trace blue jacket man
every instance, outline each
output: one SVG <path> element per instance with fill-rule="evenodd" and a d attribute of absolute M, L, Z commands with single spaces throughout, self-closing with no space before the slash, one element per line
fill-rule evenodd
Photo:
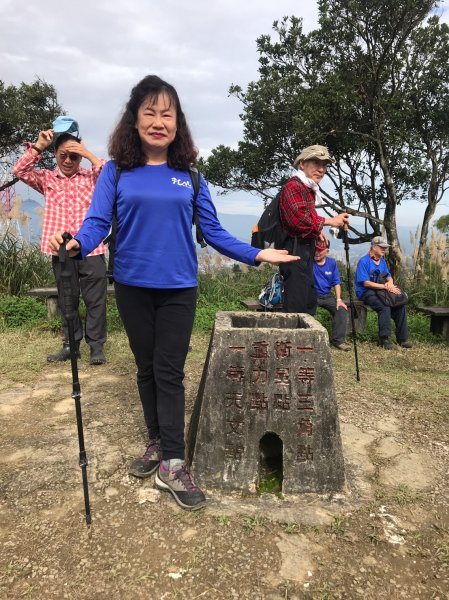
<path fill-rule="evenodd" d="M 396 338 L 398 345 L 404 348 L 411 348 L 412 344 L 408 340 L 408 333 L 406 309 L 405 305 L 398 307 L 388 307 L 379 298 L 375 290 L 386 289 L 394 294 L 400 293 L 399 288 L 395 285 L 387 264 L 384 257 L 390 245 L 380 235 L 372 238 L 370 251 L 358 261 L 355 278 L 356 296 L 366 304 L 375 310 L 378 316 L 379 340 L 378 344 L 384 349 L 391 350 L 394 346 L 390 339 L 392 330 L 391 325 L 391 320 L 395 321 L 396 331 Z M 387 273 L 387 280 L 385 284 L 377 283 L 379 273 Z"/>

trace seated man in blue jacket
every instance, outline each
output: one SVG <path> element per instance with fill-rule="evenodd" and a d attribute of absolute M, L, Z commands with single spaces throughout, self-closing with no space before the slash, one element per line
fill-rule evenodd
<path fill-rule="evenodd" d="M 332 316 L 332 327 L 331 344 L 336 348 L 343 351 L 350 351 L 350 346 L 345 342 L 347 323 L 347 307 L 341 297 L 341 292 L 340 277 L 336 261 L 328 256 L 329 251 L 328 246 L 323 247 L 316 245 L 313 268 L 314 282 L 317 295 L 317 300 L 318 306 L 328 310 Z M 335 290 L 335 297 L 331 292 L 333 287 Z"/>
<path fill-rule="evenodd" d="M 404 348 L 411 348 L 412 344 L 408 340 L 408 334 L 406 306 L 390 307 L 384 304 L 376 294 L 376 290 L 385 289 L 394 294 L 400 294 L 400 289 L 395 285 L 384 257 L 388 249 L 389 245 L 384 238 L 377 236 L 372 239 L 370 251 L 358 261 L 355 278 L 356 292 L 357 297 L 377 312 L 379 332 L 379 345 L 383 348 L 389 350 L 393 349 L 394 345 L 390 340 L 391 332 L 391 320 L 394 320 L 396 327 L 396 338 L 398 345 Z M 387 283 L 376 283 L 379 273 L 387 273 Z"/>

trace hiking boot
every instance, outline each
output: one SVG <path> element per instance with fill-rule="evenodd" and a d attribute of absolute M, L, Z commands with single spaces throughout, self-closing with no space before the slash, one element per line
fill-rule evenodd
<path fill-rule="evenodd" d="M 204 494 L 195 484 L 193 479 L 184 461 L 177 459 L 173 459 L 165 463 L 165 461 L 161 462 L 155 477 L 155 484 L 160 490 L 169 491 L 173 496 L 178 505 L 187 510 L 197 510 L 203 507 L 206 501 Z M 169 467 L 164 466 L 164 463 L 169 465 Z"/>
<path fill-rule="evenodd" d="M 335 348 L 341 351 L 347 352 L 351 350 L 351 346 L 348 344 L 344 342 L 340 344 L 332 344 Z"/>
<path fill-rule="evenodd" d="M 90 353 L 90 364 L 93 365 L 98 365 L 106 363 L 106 358 L 102 348 L 97 349 L 95 348 L 91 348 Z"/>
<path fill-rule="evenodd" d="M 141 457 L 134 460 L 130 466 L 129 473 L 137 477 L 142 478 L 148 477 L 158 468 L 161 458 L 160 438 L 156 439 L 150 440 L 144 453 Z"/>
<path fill-rule="evenodd" d="M 394 348 L 394 344 L 390 341 L 388 337 L 383 337 L 379 339 L 378 345 L 383 348 L 387 350 L 391 350 Z"/>
<path fill-rule="evenodd" d="M 58 353 L 47 356 L 47 362 L 63 362 L 71 359 L 71 357 L 69 344 L 64 343 L 63 347 Z M 79 343 L 76 343 L 76 356 L 78 359 L 81 358 L 79 347 Z"/>
<path fill-rule="evenodd" d="M 403 348 L 409 349 L 413 347 L 412 344 L 409 340 L 404 340 L 406 341 L 398 341 L 398 345 Z"/>

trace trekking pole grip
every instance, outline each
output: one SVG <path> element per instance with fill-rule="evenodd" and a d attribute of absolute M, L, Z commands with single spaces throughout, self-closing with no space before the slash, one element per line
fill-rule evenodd
<path fill-rule="evenodd" d="M 72 235 L 65 231 L 62 235 L 63 241 L 59 249 L 58 256 L 61 268 L 61 280 L 63 292 L 64 312 L 67 320 L 74 320 L 75 316 L 75 305 L 72 290 L 72 285 L 71 281 L 72 275 L 69 263 L 69 258 L 66 246 L 67 242 L 72 239 Z"/>

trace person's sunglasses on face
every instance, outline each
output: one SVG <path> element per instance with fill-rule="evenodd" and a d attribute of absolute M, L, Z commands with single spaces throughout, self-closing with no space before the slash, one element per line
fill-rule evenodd
<path fill-rule="evenodd" d="M 70 161 L 74 162 L 80 159 L 82 157 L 78 154 L 74 153 L 70 153 L 66 154 L 67 153 L 61 153 L 60 157 L 63 161 L 67 159 L 67 157 Z"/>

